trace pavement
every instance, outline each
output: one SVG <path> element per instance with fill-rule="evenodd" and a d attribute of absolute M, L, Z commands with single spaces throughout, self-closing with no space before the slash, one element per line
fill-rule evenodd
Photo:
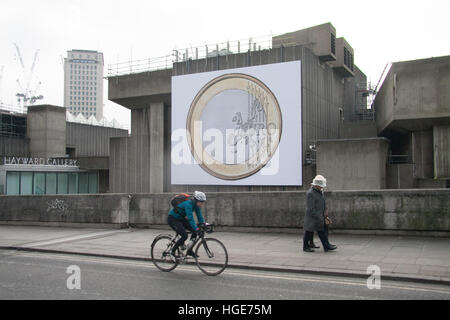
<path fill-rule="evenodd" d="M 368 278 L 367 268 L 373 264 L 381 268 L 381 279 L 450 284 L 450 238 L 373 235 L 354 235 L 330 234 L 330 242 L 338 246 L 338 250 L 325 253 L 322 248 L 312 253 L 302 252 L 302 234 L 223 232 L 218 231 L 206 236 L 217 238 L 225 244 L 229 255 L 229 267 L 288 272 L 361 277 Z M 170 230 L 152 229 L 105 229 L 0 225 L 0 249 L 34 251 L 76 254 L 129 259 L 146 260 L 150 262 L 149 253 L 151 243 L 157 234 L 174 232 Z M 319 239 L 315 234 L 315 243 L 321 246 Z"/>

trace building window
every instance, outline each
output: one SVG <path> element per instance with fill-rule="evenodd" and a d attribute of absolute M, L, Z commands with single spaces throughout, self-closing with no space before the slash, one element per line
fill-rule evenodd
<path fill-rule="evenodd" d="M 58 173 L 57 175 L 58 179 L 57 188 L 57 194 L 67 194 L 68 192 L 68 178 L 67 173 Z"/>
<path fill-rule="evenodd" d="M 98 174 L 95 172 L 89 172 L 71 173 L 61 172 L 57 173 L 53 172 L 7 172 L 6 177 L 6 194 L 11 195 L 29 195 L 34 194 L 38 195 L 49 194 L 66 194 L 89 193 L 98 193 Z"/>
<path fill-rule="evenodd" d="M 20 193 L 22 195 L 29 195 L 33 194 L 33 172 L 21 172 L 21 176 Z"/>
<path fill-rule="evenodd" d="M 6 194 L 11 195 L 16 195 L 20 194 L 20 173 L 18 172 L 7 172 L 6 190 Z"/>
<path fill-rule="evenodd" d="M 47 173 L 46 176 L 46 194 L 56 194 L 57 192 L 57 174 L 55 173 Z"/>
<path fill-rule="evenodd" d="M 45 194 L 45 188 L 46 184 L 45 173 L 40 173 L 36 172 L 35 174 L 34 172 L 34 180 L 33 193 L 38 195 L 42 195 Z"/>
<path fill-rule="evenodd" d="M 78 190 L 78 174 L 76 173 L 68 173 L 68 193 L 71 194 L 76 194 Z"/>
<path fill-rule="evenodd" d="M 89 193 L 89 177 L 88 173 L 80 173 L 79 176 L 79 185 L 78 192 L 82 194 L 85 193 Z"/>
<path fill-rule="evenodd" d="M 98 174 L 96 173 L 89 173 L 89 193 L 98 193 Z"/>

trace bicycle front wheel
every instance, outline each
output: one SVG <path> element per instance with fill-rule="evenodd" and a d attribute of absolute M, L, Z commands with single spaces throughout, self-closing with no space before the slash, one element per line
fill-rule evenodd
<path fill-rule="evenodd" d="M 156 267 L 162 271 L 169 272 L 176 268 L 178 264 L 178 261 L 173 261 L 170 255 L 170 251 L 172 248 L 172 237 L 168 235 L 157 236 L 153 242 L 151 246 L 151 258 Z"/>
<path fill-rule="evenodd" d="M 219 240 L 212 238 L 205 238 L 200 242 L 196 248 L 195 253 L 197 255 L 196 260 L 197 265 L 201 271 L 207 275 L 212 276 L 218 275 L 224 271 L 228 264 L 228 255 L 227 251 L 225 247 Z"/>

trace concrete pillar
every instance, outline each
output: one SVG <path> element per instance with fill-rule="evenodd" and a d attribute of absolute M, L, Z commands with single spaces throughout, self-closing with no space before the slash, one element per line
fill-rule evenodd
<path fill-rule="evenodd" d="M 164 190 L 164 128 L 165 124 L 164 119 L 164 103 L 152 103 L 149 109 L 150 115 L 149 119 L 150 121 L 150 150 L 149 154 L 150 158 L 150 193 L 162 193 Z"/>
<path fill-rule="evenodd" d="M 114 193 L 129 193 L 129 180 L 128 157 L 128 151 L 129 137 L 122 137 L 120 138 L 111 138 L 110 141 L 109 173 L 109 192 Z"/>
<path fill-rule="evenodd" d="M 434 179 L 450 179 L 450 126 L 435 126 L 433 129 L 433 139 L 434 167 Z"/>
<path fill-rule="evenodd" d="M 47 158 L 56 157 L 64 157 L 66 154 L 66 109 L 67 108 L 49 105 L 37 105 L 28 108 L 27 121 L 27 137 L 30 141 L 30 156 L 33 157 Z"/>
<path fill-rule="evenodd" d="M 132 130 L 127 150 L 128 156 L 129 187 L 127 192 L 136 193 L 163 193 L 164 187 L 164 103 L 161 102 L 157 103 L 151 103 L 149 107 L 136 109 L 132 110 Z"/>

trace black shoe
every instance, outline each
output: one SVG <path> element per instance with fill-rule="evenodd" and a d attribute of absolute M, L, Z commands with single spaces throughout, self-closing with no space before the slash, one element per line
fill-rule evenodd
<path fill-rule="evenodd" d="M 315 252 L 313 249 L 309 248 L 304 248 L 303 251 L 306 252 Z"/>
<path fill-rule="evenodd" d="M 326 248 L 324 248 L 325 253 L 326 252 L 331 251 L 337 249 L 337 246 L 333 245 L 331 245 Z"/>
<path fill-rule="evenodd" d="M 316 245 L 312 242 L 309 244 L 310 249 L 311 248 L 317 248 L 315 249 L 319 248 L 320 248 L 320 247 Z"/>

